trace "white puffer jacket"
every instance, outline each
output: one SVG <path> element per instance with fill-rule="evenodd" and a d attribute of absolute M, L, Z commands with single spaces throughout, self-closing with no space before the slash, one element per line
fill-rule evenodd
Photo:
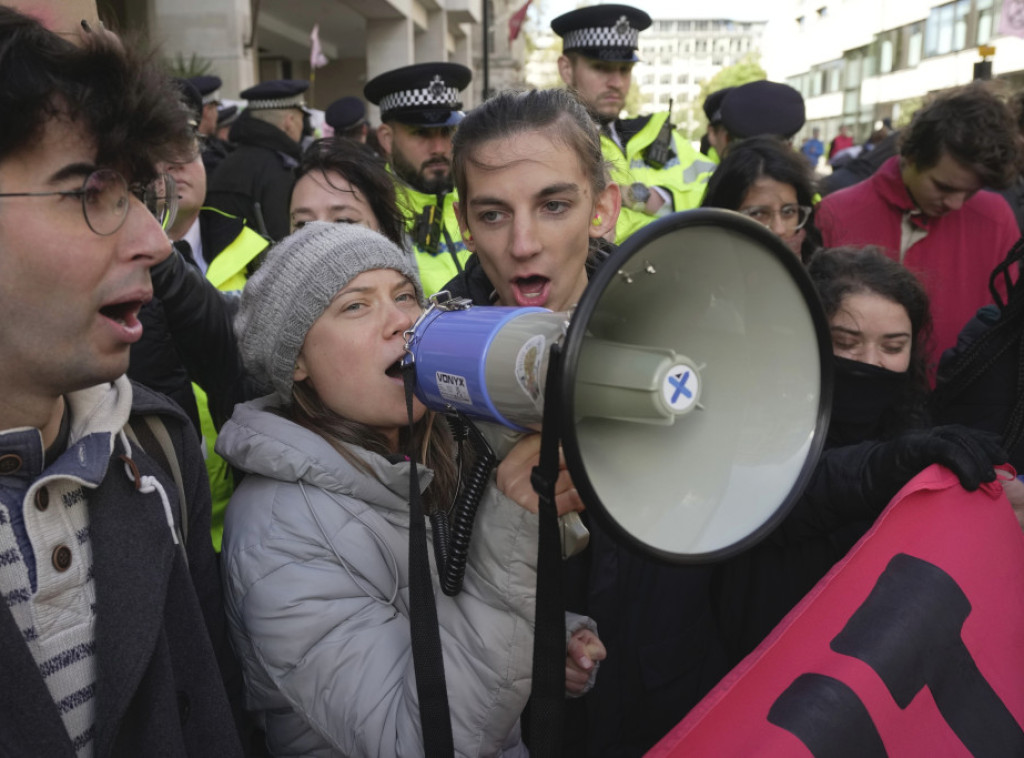
<path fill-rule="evenodd" d="M 410 638 L 408 578 L 408 462 L 393 464 L 379 455 L 352 448 L 376 473 L 376 479 L 350 465 L 323 438 L 269 411 L 270 397 L 240 405 L 219 435 L 217 449 L 230 463 L 248 473 L 227 508 L 223 548 L 223 572 L 232 637 L 244 667 L 248 707 L 261 714 L 275 756 L 421 756 L 423 751 Z M 462 593 L 453 598 L 442 594 L 434 581 L 455 747 L 459 756 L 526 756 L 517 720 L 530 692 L 536 576 L 537 519 L 491 487 L 480 504 Z M 424 487 L 432 474 L 420 468 Z"/>

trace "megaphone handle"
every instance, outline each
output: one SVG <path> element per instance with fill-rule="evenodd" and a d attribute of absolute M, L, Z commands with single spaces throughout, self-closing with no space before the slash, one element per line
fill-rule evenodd
<path fill-rule="evenodd" d="M 565 637 L 565 618 L 561 592 L 561 543 L 555 496 L 555 486 L 559 469 L 559 419 L 555 411 L 561 374 L 561 349 L 554 343 L 550 350 L 544 397 L 545 419 L 542 427 L 539 463 L 531 473 L 531 482 L 538 495 L 539 535 L 537 570 L 536 611 L 532 690 L 530 700 L 530 755 L 534 758 L 557 758 L 561 755 L 564 705 Z"/>

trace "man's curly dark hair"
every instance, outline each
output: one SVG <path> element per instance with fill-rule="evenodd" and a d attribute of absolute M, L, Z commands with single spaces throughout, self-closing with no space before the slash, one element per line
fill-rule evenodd
<path fill-rule="evenodd" d="M 120 170 L 129 181 L 147 181 L 155 175 L 155 163 L 186 151 L 192 139 L 180 93 L 152 56 L 141 53 L 140 48 L 103 31 L 85 32 L 79 47 L 43 27 L 38 21 L 7 7 L 0 7 L 0 115 L 0 161 L 35 144 L 43 135 L 48 121 L 66 117 L 81 127 L 96 143 L 96 163 Z"/>
<path fill-rule="evenodd" d="M 902 137 L 901 156 L 921 170 L 930 169 L 938 163 L 944 153 L 975 172 L 985 187 L 1003 190 L 1014 181 L 1024 167 L 1021 136 L 1012 110 L 983 82 L 979 81 L 943 92 L 916 113 Z"/>

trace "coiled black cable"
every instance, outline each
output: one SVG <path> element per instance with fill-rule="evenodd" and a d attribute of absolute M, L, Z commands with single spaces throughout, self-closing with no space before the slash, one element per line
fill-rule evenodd
<path fill-rule="evenodd" d="M 461 460 L 464 442 L 468 437 L 474 448 L 475 460 L 464 481 L 460 482 L 459 494 L 453 507 L 449 512 L 437 511 L 430 516 L 432 527 L 436 563 L 442 592 L 449 596 L 456 596 L 462 588 L 476 513 L 497 461 L 496 455 L 475 426 L 459 414 L 447 416 L 454 436 L 459 445 Z"/>

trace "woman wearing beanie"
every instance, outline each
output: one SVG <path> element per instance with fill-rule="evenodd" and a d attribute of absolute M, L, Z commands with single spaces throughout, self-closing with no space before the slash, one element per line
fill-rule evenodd
<path fill-rule="evenodd" d="M 246 475 L 228 505 L 223 551 L 226 602 L 234 643 L 244 665 L 248 707 L 260 714 L 272 755 L 337 756 L 418 756 L 424 754 L 409 622 L 409 461 L 402 451 L 417 449 L 425 510 L 448 508 L 457 488 L 458 473 L 448 426 L 416 401 L 411 441 L 399 362 L 404 354 L 404 336 L 421 312 L 422 293 L 413 260 L 385 237 L 356 225 L 311 222 L 275 246 L 245 288 L 235 326 L 245 366 L 269 394 L 239 406 L 220 434 L 217 451 Z M 509 481 L 510 497 L 489 484 L 478 512 L 462 592 L 453 597 L 434 592 L 455 747 L 459 756 L 525 755 L 517 720 L 530 692 L 537 536 L 536 499 L 527 489 L 532 460 L 511 454 L 498 470 L 498 482 Z M 580 507 L 574 489 L 559 496 L 560 510 Z"/>

